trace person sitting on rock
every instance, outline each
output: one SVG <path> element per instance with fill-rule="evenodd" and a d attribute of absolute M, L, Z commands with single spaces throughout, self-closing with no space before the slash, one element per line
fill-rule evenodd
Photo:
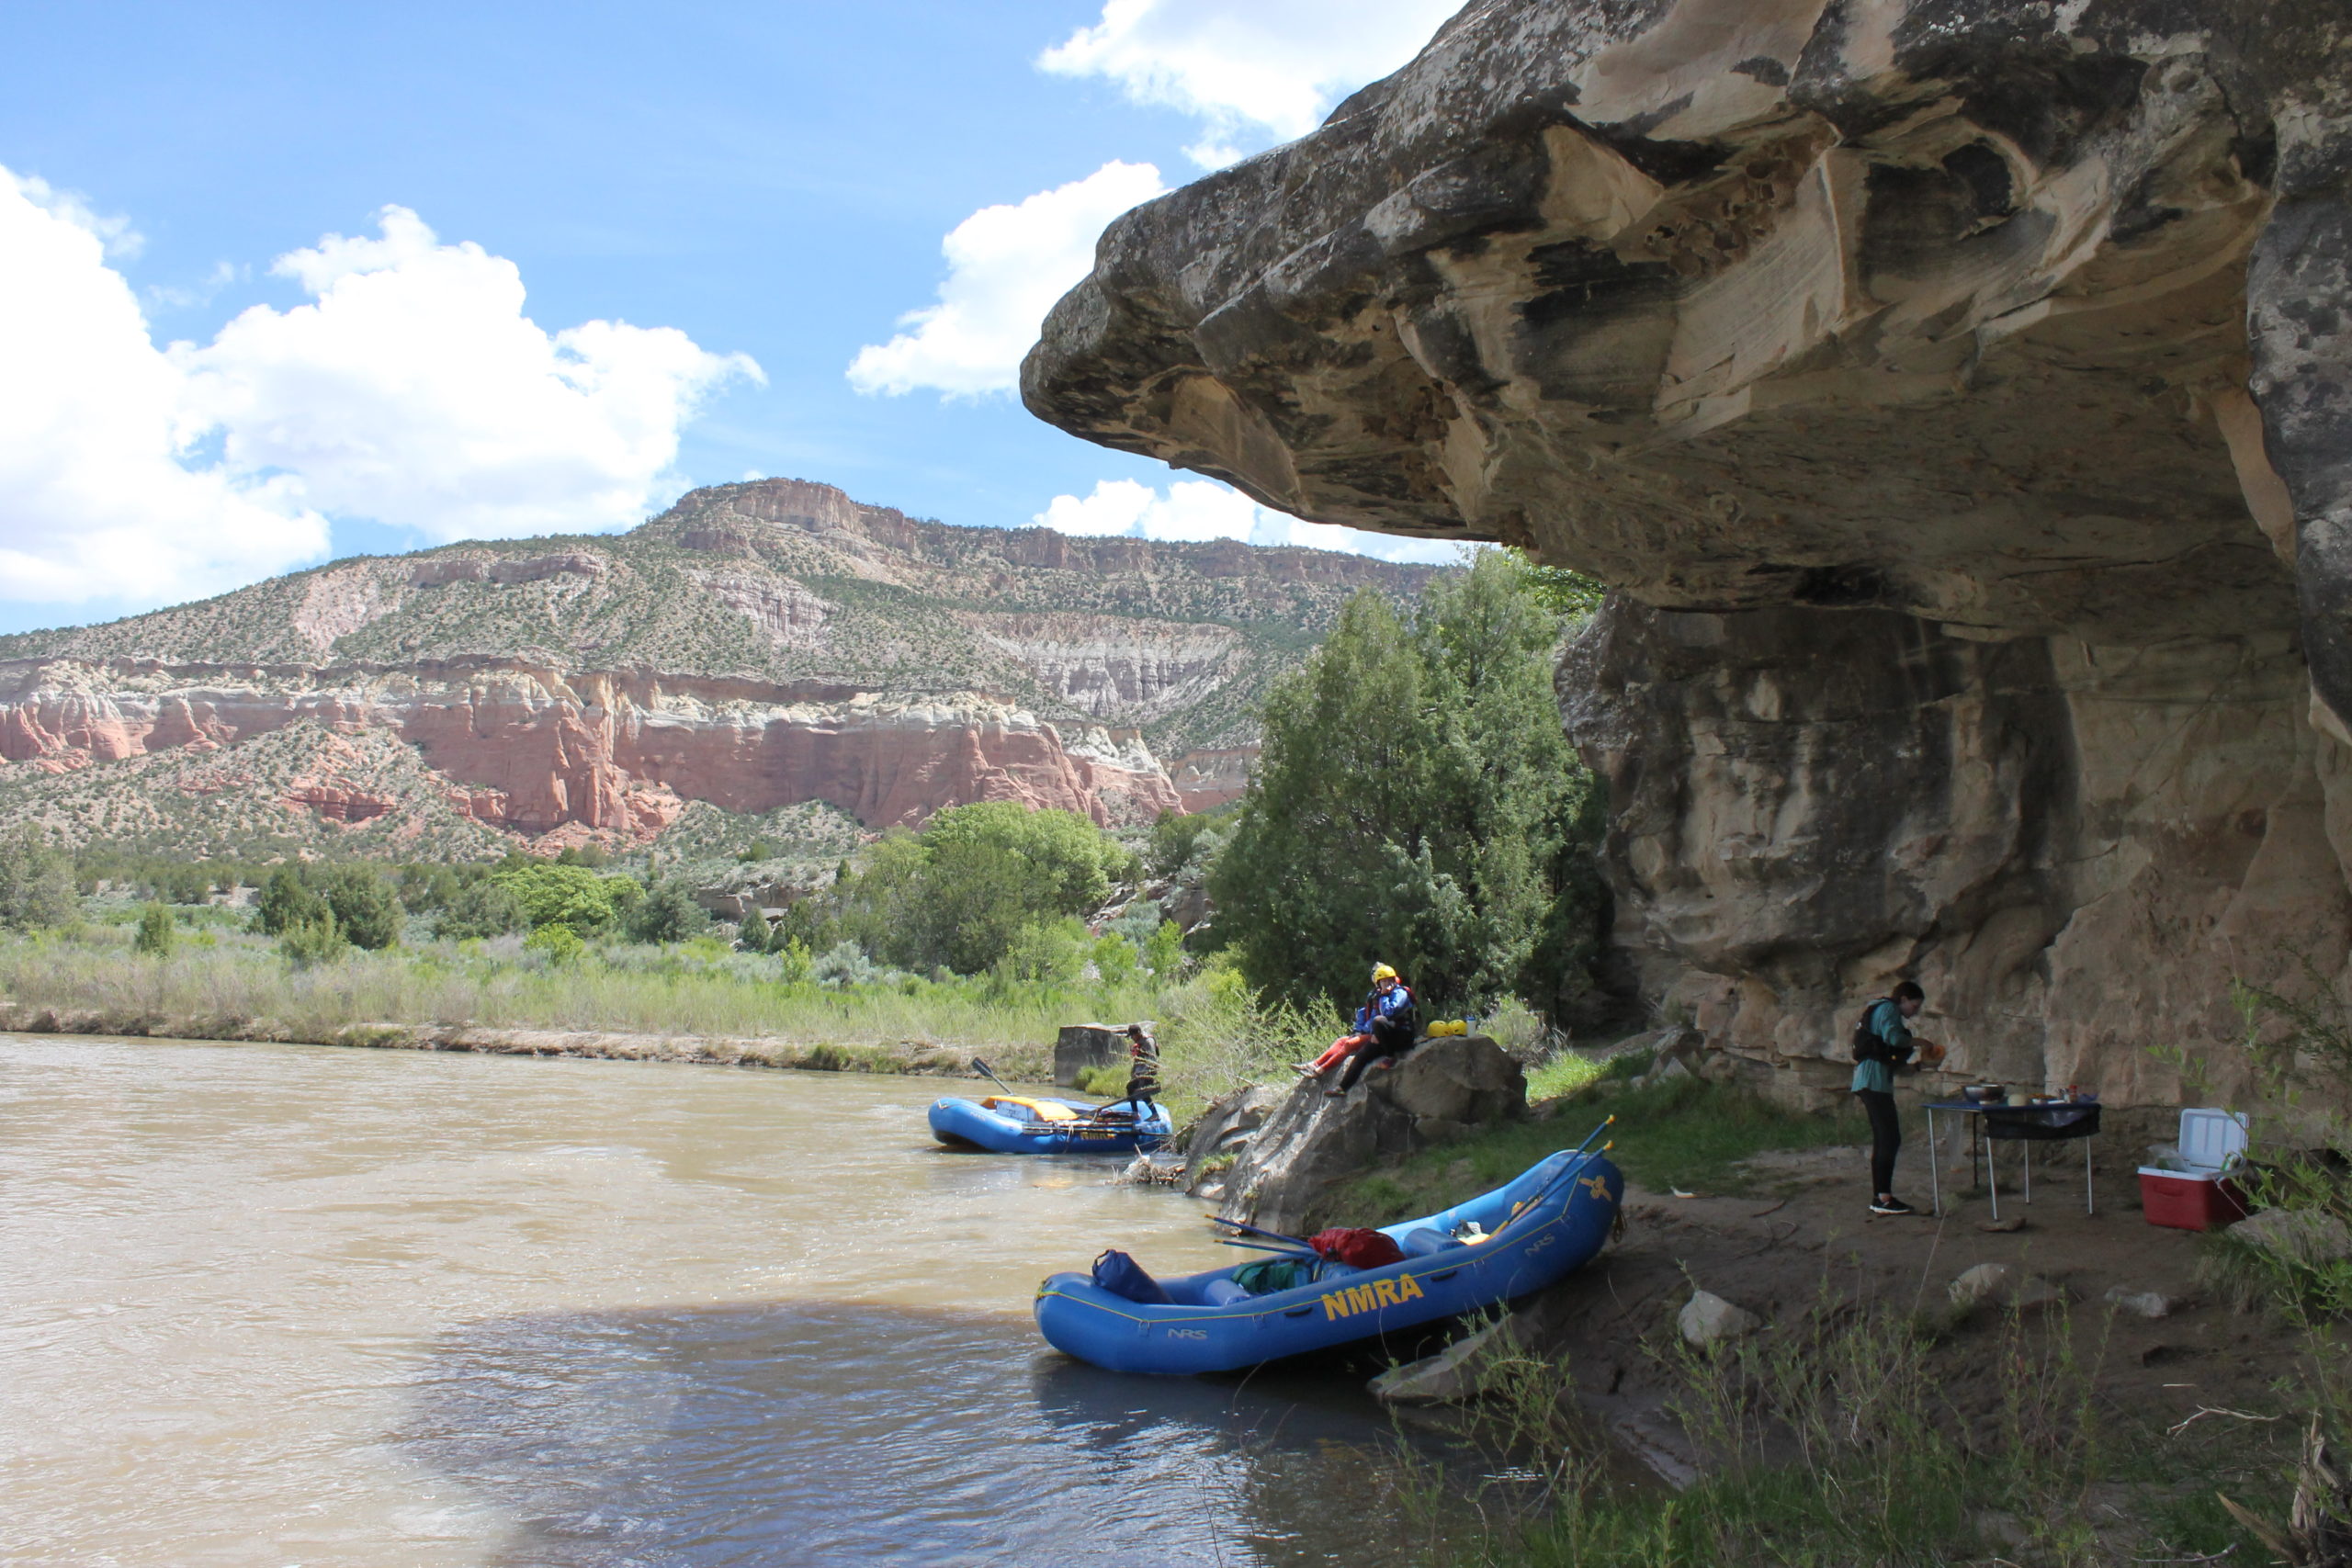
<path fill-rule="evenodd" d="M 1418 1035 L 1418 1002 L 1409 987 L 1403 983 L 1393 967 L 1383 962 L 1373 969 L 1373 989 L 1354 1019 L 1356 1032 L 1365 1038 L 1364 1043 L 1347 1054 L 1345 1068 L 1338 1083 L 1324 1092 L 1329 1097 L 1344 1095 L 1374 1062 L 1398 1058 L 1413 1048 Z"/>
<path fill-rule="evenodd" d="M 1319 1077 L 1372 1040 L 1370 1034 L 1351 1032 L 1336 1038 L 1329 1048 L 1313 1061 L 1295 1064 L 1293 1069 L 1306 1078 Z"/>
<path fill-rule="evenodd" d="M 1905 1215 L 1917 1212 L 1892 1192 L 1894 1167 L 1902 1143 L 1900 1121 L 1894 1095 L 1893 1072 L 1909 1066 L 1916 1049 L 1922 1062 L 1931 1065 L 1943 1059 L 1943 1048 L 1916 1038 L 1907 1025 L 1924 1008 L 1924 991 L 1917 983 L 1906 980 L 1899 983 L 1888 996 L 1871 1003 L 1857 1028 L 1852 1047 L 1856 1065 L 1849 1088 L 1869 1118 L 1872 1135 L 1871 1213 L 1883 1215 Z"/>

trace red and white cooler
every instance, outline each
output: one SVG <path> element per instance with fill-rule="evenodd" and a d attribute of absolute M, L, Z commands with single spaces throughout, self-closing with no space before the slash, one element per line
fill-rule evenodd
<path fill-rule="evenodd" d="M 2247 1147 L 2248 1131 L 2246 1116 L 2215 1108 L 2187 1109 L 2181 1111 L 2177 1146 L 2188 1169 L 2141 1167 L 2138 1172 L 2145 1219 L 2150 1224 L 2202 1231 L 2245 1218 L 2248 1212 L 2241 1190 L 2228 1175 Z"/>

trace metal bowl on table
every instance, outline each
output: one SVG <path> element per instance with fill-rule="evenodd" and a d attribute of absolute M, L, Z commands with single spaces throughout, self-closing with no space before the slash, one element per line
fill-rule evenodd
<path fill-rule="evenodd" d="M 2005 1091 L 2003 1086 L 1996 1084 L 1965 1085 L 1962 1090 L 1962 1098 L 1973 1104 L 1996 1104 L 2002 1101 Z"/>

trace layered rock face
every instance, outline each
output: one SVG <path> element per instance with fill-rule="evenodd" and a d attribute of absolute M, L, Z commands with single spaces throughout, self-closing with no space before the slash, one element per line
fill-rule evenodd
<path fill-rule="evenodd" d="M 859 504 L 831 487 L 776 479 L 695 492 L 644 527 L 620 536 L 464 545 L 407 557 L 349 561 L 109 626 L 0 637 L 0 764 L 28 764 L 30 782 L 0 765 L 0 820 L 33 818 L 75 840 L 87 836 L 89 783 L 44 795 L 38 779 L 182 748 L 231 749 L 294 725 L 333 735 L 389 734 L 412 747 L 459 815 L 508 834 L 638 843 L 662 833 L 693 800 L 752 816 L 800 802 L 827 801 L 873 828 L 918 822 L 945 806 L 1007 798 L 1125 824 L 1231 798 L 1255 753 L 1255 697 L 1359 587 L 1411 596 L 1432 570 L 1307 550 L 1066 538 L 1048 531 L 956 528 Z M 374 789 L 356 757 L 348 768 L 294 767 L 280 794 L 291 818 L 345 827 L 412 807 L 414 768 Z M 123 775 L 128 786 L 181 789 L 182 773 L 148 769 Z"/>
<path fill-rule="evenodd" d="M 1408 69 L 1351 99 L 1320 132 L 1137 209 L 1105 234 L 1094 276 L 1057 307 L 1023 373 L 1029 406 L 1065 429 L 1225 477 L 1285 511 L 1365 528 L 1510 541 L 1620 591 L 1562 671 L 1569 729 L 1612 784 L 1620 932 L 1656 1001 L 1686 1003 L 1713 1040 L 1792 1086 L 1835 1086 L 1849 1015 L 1898 973 L 1920 977 L 1957 1070 L 2157 1100 L 2177 1086 L 2151 1047 L 2179 1046 L 2235 1070 L 2228 977 L 2341 972 L 2351 931 L 2352 754 L 2352 16 L 2322 0 L 2249 7 L 2175 0 L 1664 0 L 1640 5 L 1490 0 L 1466 7 Z"/>

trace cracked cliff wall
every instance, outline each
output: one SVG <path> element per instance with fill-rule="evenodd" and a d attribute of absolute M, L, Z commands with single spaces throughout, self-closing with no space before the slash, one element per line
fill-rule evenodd
<path fill-rule="evenodd" d="M 2178 1046 L 2235 1071 L 2229 976 L 2341 970 L 2352 929 L 2352 15 L 2332 0 L 2252 6 L 2188 0 L 1483 0 L 1464 9 L 1408 69 L 1350 99 L 1319 132 L 1136 209 L 1104 234 L 1093 276 L 1060 303 L 1023 371 L 1028 405 L 1065 429 L 1222 477 L 1300 516 L 1394 532 L 1505 541 L 1596 575 L 1619 591 L 1562 671 L 1569 729 L 1612 784 L 1620 932 L 1657 1001 L 1687 1005 L 1713 1040 L 1793 1089 L 1836 1084 L 1847 1016 L 1898 972 L 1924 981 L 1958 1070 L 2026 1083 L 2083 1081 L 2143 1103 L 2178 1092 L 2154 1046 Z"/>

